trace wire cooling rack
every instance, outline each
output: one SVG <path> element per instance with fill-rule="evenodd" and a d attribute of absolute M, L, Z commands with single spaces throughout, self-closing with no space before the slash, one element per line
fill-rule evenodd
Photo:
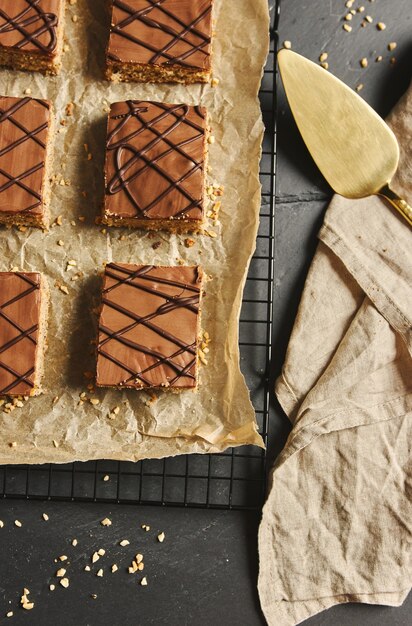
<path fill-rule="evenodd" d="M 229 509 L 257 509 L 262 506 L 266 485 L 266 453 L 249 445 L 214 455 L 191 455 L 159 460 L 145 460 L 137 463 L 109 461 L 78 462 L 62 465 L 24 465 L 0 467 L 0 498 L 7 498 L 161 505 Z M 252 260 L 246 284 L 240 322 L 240 340 L 241 366 L 251 393 L 260 432 L 267 446 L 268 440 L 271 348 L 274 266 L 274 222 L 276 143 L 276 66 L 277 32 L 280 0 L 270 0 L 272 23 L 270 50 L 260 92 L 260 99 L 266 131 L 264 137 L 260 176 L 262 185 L 262 202 L 256 252 Z"/>

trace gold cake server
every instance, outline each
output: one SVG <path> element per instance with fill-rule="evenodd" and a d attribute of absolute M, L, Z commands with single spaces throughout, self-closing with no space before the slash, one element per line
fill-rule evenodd
<path fill-rule="evenodd" d="M 390 183 L 398 167 L 399 157 L 399 148 L 395 135 L 375 111 L 359 96 L 341 81 L 324 69 L 291 50 L 283 49 L 278 54 L 279 68 L 289 105 L 304 141 L 318 167 L 334 191 L 347 198 L 362 198 L 372 195 L 383 196 L 412 226 L 412 208 L 389 187 Z"/>

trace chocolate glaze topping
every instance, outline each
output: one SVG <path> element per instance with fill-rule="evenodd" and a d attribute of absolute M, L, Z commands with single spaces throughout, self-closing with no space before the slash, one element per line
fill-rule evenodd
<path fill-rule="evenodd" d="M 50 104 L 46 101 L 33 99 L 28 97 L 22 98 L 0 97 L 0 212 L 11 214 L 31 211 L 36 214 L 42 213 L 42 194 L 45 156 L 47 135 L 50 115 Z"/>
<path fill-rule="evenodd" d="M 178 0 L 113 0 L 112 26 L 108 49 L 108 58 L 115 61 L 169 66 L 176 65 L 187 68 L 210 69 L 211 20 L 212 0 L 193 0 L 185 2 Z"/>
<path fill-rule="evenodd" d="M 58 10 L 61 0 L 0 0 L 0 46 L 20 49 L 50 55 L 55 50 L 57 43 Z"/>
<path fill-rule="evenodd" d="M 102 308 L 99 325 L 97 373 L 97 384 L 106 386 L 149 387 L 171 386 L 181 388 L 192 388 L 196 386 L 196 367 L 197 331 L 201 284 L 200 271 L 195 267 L 167 267 L 141 266 L 111 263 L 106 266 L 102 296 Z"/>
<path fill-rule="evenodd" d="M 198 220 L 202 218 L 204 176 L 205 112 L 203 107 L 195 107 L 138 101 L 126 101 L 112 104 L 108 122 L 105 175 L 106 179 L 105 213 L 125 218 L 152 219 L 188 218 Z"/>
<path fill-rule="evenodd" d="M 39 322 L 40 300 L 40 273 L 0 272 L 0 395 L 29 395 L 34 385 L 35 363 Z"/>

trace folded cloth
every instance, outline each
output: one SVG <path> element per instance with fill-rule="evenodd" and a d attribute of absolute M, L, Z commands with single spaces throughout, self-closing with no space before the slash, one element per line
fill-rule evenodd
<path fill-rule="evenodd" d="M 293 424 L 293 429 L 271 475 L 271 486 L 259 533 L 260 572 L 259 590 L 262 607 L 269 626 L 294 625 L 335 604 L 353 602 L 399 606 L 405 599 L 412 585 L 412 331 L 412 229 L 384 200 L 374 197 L 354 201 L 335 196 L 327 211 L 317 252 L 309 272 L 282 373 L 276 384 L 276 395 Z M 412 205 L 412 87 L 387 120 L 399 140 L 401 151 L 400 168 L 392 187 Z"/>

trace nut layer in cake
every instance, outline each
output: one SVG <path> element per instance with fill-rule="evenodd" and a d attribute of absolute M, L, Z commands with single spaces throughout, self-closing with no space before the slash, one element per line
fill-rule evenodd
<path fill-rule="evenodd" d="M 64 16 L 65 0 L 0 0 L 0 65 L 5 66 L 18 70 L 30 70 L 53 74 L 60 71 L 63 42 Z"/>
<path fill-rule="evenodd" d="M 101 387 L 132 388 L 136 389 L 161 388 L 176 391 L 197 388 L 197 364 L 202 278 L 201 268 L 189 266 L 163 267 L 111 263 L 106 266 L 104 275 L 97 352 L 97 367 L 96 384 Z"/>
<path fill-rule="evenodd" d="M 50 179 L 52 119 L 51 105 L 48 101 L 29 98 L 0 97 L 0 224 L 32 226 L 47 228 L 49 221 Z"/>
<path fill-rule="evenodd" d="M 43 372 L 43 361 L 47 323 L 48 290 L 45 278 L 39 273 L 7 272 L 0 272 L 0 396 L 31 396 L 40 393 L 40 384 Z"/>
<path fill-rule="evenodd" d="M 207 82 L 210 76 L 211 66 L 212 12 L 213 0 L 112 0 L 112 10 L 111 29 L 106 56 L 107 66 L 106 75 L 109 80 L 148 82 L 175 82 L 186 83 Z"/>
<path fill-rule="evenodd" d="M 207 116 L 205 107 L 180 104 L 170 104 L 141 101 L 127 101 L 112 103 L 108 120 L 105 168 L 105 192 L 102 221 L 111 226 L 122 226 L 142 228 L 150 230 L 166 229 L 176 232 L 200 231 L 204 218 L 204 203 L 205 187 Z"/>

